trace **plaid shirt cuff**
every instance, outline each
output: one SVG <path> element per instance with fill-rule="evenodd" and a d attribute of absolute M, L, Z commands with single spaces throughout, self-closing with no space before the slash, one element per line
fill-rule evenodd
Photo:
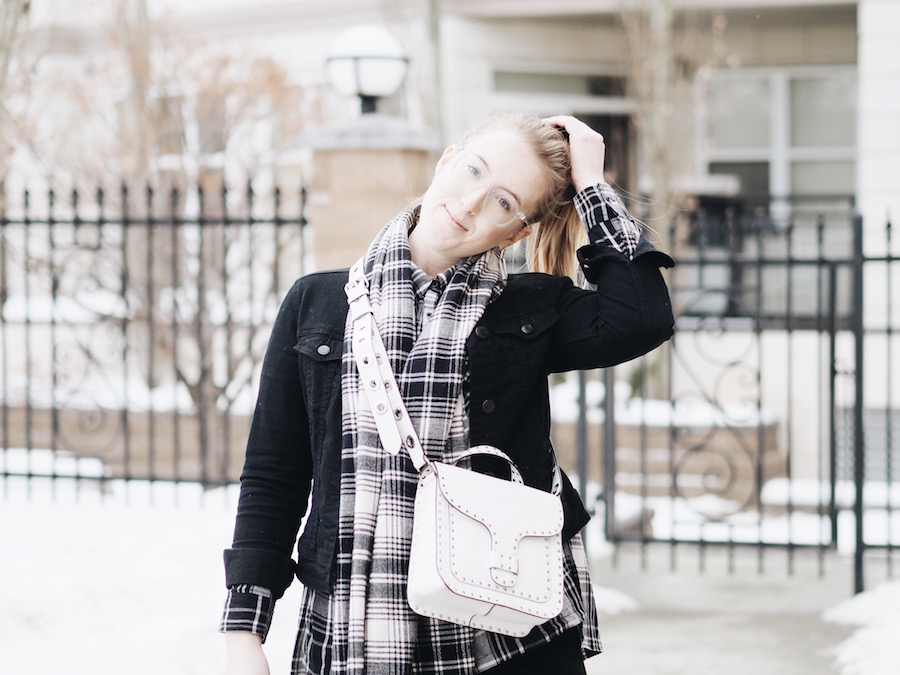
<path fill-rule="evenodd" d="M 599 183 L 583 190 L 575 195 L 574 202 L 578 213 L 586 227 L 590 243 L 607 246 L 625 255 L 629 260 L 633 260 L 641 235 L 640 229 L 628 212 L 619 196 L 611 186 L 605 183 Z"/>
<path fill-rule="evenodd" d="M 255 633 L 261 636 L 264 643 L 270 627 L 274 605 L 272 592 L 268 588 L 252 585 L 237 585 L 229 589 L 222 618 L 219 627 L 220 632 L 242 631 Z"/>

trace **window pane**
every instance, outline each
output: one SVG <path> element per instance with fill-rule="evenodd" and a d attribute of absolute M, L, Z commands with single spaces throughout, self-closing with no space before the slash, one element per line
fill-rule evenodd
<path fill-rule="evenodd" d="M 180 155 L 183 151 L 184 123 L 182 116 L 181 100 L 173 96 L 158 98 L 156 104 L 156 111 L 155 128 L 157 132 L 157 137 L 159 152 L 163 155 Z"/>
<path fill-rule="evenodd" d="M 853 161 L 833 161 L 829 162 L 793 162 L 791 168 L 792 193 L 797 194 L 849 194 L 854 191 L 855 181 L 855 165 Z"/>
<path fill-rule="evenodd" d="M 756 79 L 728 80 L 711 81 L 709 108 L 709 136 L 714 148 L 753 148 L 768 147 L 770 140 L 770 89 L 768 80 Z"/>
<path fill-rule="evenodd" d="M 197 119 L 199 135 L 199 149 L 202 154 L 224 152 L 227 143 L 225 102 L 224 97 L 215 95 L 200 96 L 197 102 Z"/>
<path fill-rule="evenodd" d="M 566 94 L 589 96 L 606 96 L 621 97 L 625 95 L 625 78 L 614 76 L 592 76 L 562 73 L 544 73 L 497 71 L 494 74 L 494 86 L 496 91 L 507 92 L 528 92 Z"/>
<path fill-rule="evenodd" d="M 531 92 L 588 95 L 588 80 L 585 76 L 565 74 L 530 73 L 496 71 L 494 78 L 495 91 Z"/>
<path fill-rule="evenodd" d="M 854 74 L 833 74 L 826 77 L 797 79 L 791 82 L 791 144 L 796 147 L 816 147 L 853 146 L 856 141 L 856 84 Z"/>
<path fill-rule="evenodd" d="M 768 194 L 769 190 L 769 164 L 765 162 L 716 162 L 709 165 L 709 173 L 715 175 L 736 175 L 740 181 L 740 193 Z"/>

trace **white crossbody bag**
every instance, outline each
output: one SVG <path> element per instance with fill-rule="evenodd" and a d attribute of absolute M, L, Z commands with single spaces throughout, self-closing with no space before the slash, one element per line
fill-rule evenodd
<path fill-rule="evenodd" d="M 407 596 L 411 608 L 420 615 L 502 634 L 519 637 L 562 612 L 563 578 L 561 480 L 555 456 L 553 490 L 549 493 L 525 485 L 513 461 L 499 449 L 483 445 L 471 448 L 457 461 L 477 455 L 490 455 L 504 458 L 510 465 L 511 481 L 484 474 L 451 464 L 427 460 L 401 396 L 369 303 L 367 285 L 360 260 L 351 270 L 346 290 L 353 324 L 352 342 L 363 389 L 367 394 L 384 449 L 394 455 L 406 449 L 419 475 L 415 504 Z"/>

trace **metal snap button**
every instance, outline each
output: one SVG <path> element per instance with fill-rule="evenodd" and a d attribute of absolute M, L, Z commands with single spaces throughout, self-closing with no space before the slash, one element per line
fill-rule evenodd
<path fill-rule="evenodd" d="M 482 339 L 485 339 L 489 337 L 490 332 L 488 328 L 484 326 L 478 326 L 475 330 L 476 336 Z"/>
<path fill-rule="evenodd" d="M 520 329 L 522 333 L 527 335 L 532 333 L 533 331 L 533 326 L 531 323 L 527 323 L 522 325 Z"/>
<path fill-rule="evenodd" d="M 331 347 L 327 344 L 320 344 L 317 349 L 318 354 L 324 356 L 328 355 L 331 351 Z"/>
<path fill-rule="evenodd" d="M 483 402 L 481 407 L 483 412 L 487 414 L 491 414 L 495 411 L 496 405 L 494 401 L 490 399 L 488 399 Z"/>

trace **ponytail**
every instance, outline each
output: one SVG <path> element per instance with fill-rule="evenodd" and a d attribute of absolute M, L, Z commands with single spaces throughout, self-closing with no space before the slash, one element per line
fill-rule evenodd
<path fill-rule="evenodd" d="M 528 266 L 534 271 L 543 272 L 554 276 L 569 277 L 576 281 L 578 272 L 576 250 L 587 242 L 584 227 L 573 203 L 570 201 L 553 213 L 549 214 L 533 226 L 533 231 L 528 240 Z"/>

